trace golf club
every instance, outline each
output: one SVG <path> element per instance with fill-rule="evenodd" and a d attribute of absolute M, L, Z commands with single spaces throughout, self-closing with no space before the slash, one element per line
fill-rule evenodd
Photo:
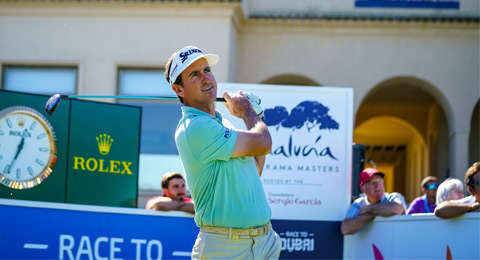
<path fill-rule="evenodd" d="M 114 95 L 69 95 L 53 94 L 46 103 L 45 108 L 46 113 L 49 115 L 53 114 L 59 105 L 60 103 L 61 98 L 113 98 L 134 99 L 149 99 L 172 100 L 178 100 L 178 97 L 173 97 L 151 96 L 136 96 Z M 218 98 L 217 96 L 216 101 L 219 102 L 225 102 L 225 98 Z"/>

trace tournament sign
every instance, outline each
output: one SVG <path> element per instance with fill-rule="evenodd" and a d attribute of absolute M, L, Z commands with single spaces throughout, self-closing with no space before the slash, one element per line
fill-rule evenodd
<path fill-rule="evenodd" d="M 343 236 L 340 231 L 340 226 L 350 202 L 352 159 L 353 90 L 349 88 L 325 87 L 311 87 L 268 85 L 234 84 L 219 84 L 219 93 L 240 91 L 251 92 L 261 98 L 261 105 L 264 110 L 263 120 L 268 125 L 272 140 L 272 151 L 267 156 L 261 178 L 266 196 L 272 211 L 272 225 L 281 238 L 283 248 L 279 259 L 343 259 Z M 246 129 L 243 121 L 230 115 L 225 106 L 220 104 L 217 109 L 239 129 Z"/>
<path fill-rule="evenodd" d="M 349 88 L 284 86 L 237 84 L 220 84 L 221 92 L 235 92 L 239 90 L 251 92 L 261 98 L 261 105 L 264 110 L 264 121 L 269 128 L 273 143 L 271 153 L 267 157 L 261 179 L 271 208 L 273 219 L 296 220 L 319 220 L 334 221 L 343 219 L 350 201 L 350 177 L 351 171 L 353 91 Z M 230 115 L 223 104 L 217 107 L 237 128 L 245 128 L 243 121 Z"/>

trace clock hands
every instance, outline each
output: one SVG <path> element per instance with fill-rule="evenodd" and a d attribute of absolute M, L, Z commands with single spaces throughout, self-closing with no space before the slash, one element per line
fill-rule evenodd
<path fill-rule="evenodd" d="M 10 173 L 19 155 L 23 148 L 25 141 L 25 137 L 26 137 L 28 133 L 27 129 L 26 128 L 22 135 L 22 138 L 19 145 L 17 147 L 17 151 L 13 159 L 12 160 L 11 164 L 7 167 L 6 172 L 6 173 Z"/>

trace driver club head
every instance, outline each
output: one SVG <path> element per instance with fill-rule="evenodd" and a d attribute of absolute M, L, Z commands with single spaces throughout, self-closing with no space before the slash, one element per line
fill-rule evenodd
<path fill-rule="evenodd" d="M 60 103 L 61 99 L 61 95 L 59 94 L 53 94 L 46 103 L 45 108 L 46 113 L 49 115 L 50 115 L 56 110 Z"/>

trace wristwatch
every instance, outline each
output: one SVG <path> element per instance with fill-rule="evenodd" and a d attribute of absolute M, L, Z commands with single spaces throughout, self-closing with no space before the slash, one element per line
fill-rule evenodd
<path fill-rule="evenodd" d="M 0 183 L 8 187 L 15 189 L 27 189 L 32 188 L 40 184 L 51 174 L 57 158 L 57 149 L 55 133 L 51 125 L 43 115 L 34 109 L 26 106 L 11 106 L 0 111 Z"/>

